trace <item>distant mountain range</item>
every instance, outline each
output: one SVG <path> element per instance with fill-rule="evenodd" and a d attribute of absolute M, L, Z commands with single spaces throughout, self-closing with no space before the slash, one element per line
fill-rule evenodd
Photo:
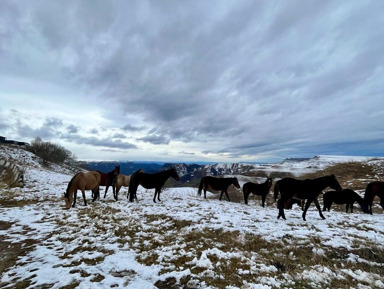
<path fill-rule="evenodd" d="M 153 173 L 173 167 L 177 170 L 181 182 L 188 182 L 195 178 L 200 178 L 204 176 L 211 175 L 211 176 L 224 175 L 242 174 L 253 168 L 253 165 L 247 164 L 232 163 L 226 164 L 197 164 L 175 163 L 166 163 L 162 164 L 153 162 L 154 163 L 146 162 L 124 162 L 102 161 L 93 161 L 87 162 L 83 161 L 79 162 L 79 166 L 88 170 L 98 170 L 104 172 L 108 172 L 114 169 L 115 165 L 120 165 L 120 172 L 125 175 L 129 175 L 139 169 L 143 169 L 146 173 Z"/>

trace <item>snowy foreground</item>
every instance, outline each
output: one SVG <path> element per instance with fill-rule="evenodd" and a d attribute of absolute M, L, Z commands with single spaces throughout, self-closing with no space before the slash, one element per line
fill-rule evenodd
<path fill-rule="evenodd" d="M 197 196 L 195 188 L 168 188 L 161 195 L 162 202 L 156 204 L 152 203 L 153 192 L 142 189 L 138 191 L 139 202 L 129 203 L 126 198 L 126 189 L 122 189 L 118 203 L 112 200 L 112 191 L 108 192 L 107 198 L 91 203 L 91 192 L 87 193 L 88 206 L 84 208 L 82 198 L 78 199 L 77 208 L 64 211 L 64 202 L 61 198 L 73 173 L 59 168 L 48 170 L 41 166 L 27 152 L 23 157 L 27 168 L 25 177 L 27 184 L 25 188 L 0 189 L 0 199 L 4 205 L 0 205 L 0 237 L 3 261 L 5 255 L 15 252 L 14 262 L 1 274 L 0 288 L 329 288 L 384 288 L 383 268 L 384 264 L 384 214 L 364 215 L 356 206 L 353 214 L 333 211 L 324 213 L 327 219 L 321 220 L 314 206 L 308 211 L 306 223 L 301 219 L 301 210 L 297 207 L 286 212 L 287 221 L 277 220 L 277 211 L 270 199 L 266 208 L 261 208 L 259 197 L 250 197 L 250 205 L 217 200 L 212 197 L 205 200 Z"/>

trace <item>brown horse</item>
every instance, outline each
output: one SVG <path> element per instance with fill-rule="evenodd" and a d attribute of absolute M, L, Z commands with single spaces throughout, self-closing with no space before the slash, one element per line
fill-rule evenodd
<path fill-rule="evenodd" d="M 66 205 L 66 209 L 68 209 L 71 207 L 75 207 L 77 196 L 77 190 L 81 189 L 84 201 L 85 207 L 87 204 L 85 196 L 85 190 L 92 190 L 93 196 L 93 200 L 94 202 L 99 194 L 99 185 L 101 177 L 99 173 L 95 171 L 91 171 L 86 173 L 81 172 L 76 174 L 70 181 L 64 194 L 64 198 Z"/>
<path fill-rule="evenodd" d="M 105 199 L 109 187 L 112 186 L 113 181 L 115 177 L 119 174 L 120 174 L 120 165 L 116 166 L 115 167 L 111 172 L 106 173 L 100 171 L 96 171 L 100 174 L 101 178 L 99 186 L 106 186 L 104 197 Z M 100 197 L 98 196 L 97 196 L 98 198 Z"/>
<path fill-rule="evenodd" d="M 377 195 L 380 199 L 380 204 L 384 211 L 384 182 L 379 181 L 375 181 L 370 183 L 369 183 L 366 188 L 364 197 L 364 201 L 368 206 L 368 210 L 371 215 L 372 213 L 372 208 L 374 197 Z"/>
<path fill-rule="evenodd" d="M 127 187 L 129 187 L 131 176 L 132 175 L 125 175 L 119 174 L 114 180 L 112 185 L 114 193 L 114 197 L 117 202 L 118 198 L 118 194 L 122 186 Z"/>
<path fill-rule="evenodd" d="M 262 205 L 264 208 L 266 196 L 269 192 L 272 185 L 272 178 L 268 178 L 265 182 L 261 184 L 257 184 L 252 182 L 248 182 L 243 185 L 243 192 L 245 204 L 248 204 L 248 198 L 250 194 L 251 193 L 255 195 L 259 195 L 262 196 Z"/>
<path fill-rule="evenodd" d="M 160 200 L 160 193 L 162 188 L 167 180 L 171 177 L 178 181 L 179 177 L 175 168 L 171 168 L 164 171 L 152 174 L 144 173 L 141 169 L 132 174 L 131 176 L 129 188 L 129 193 L 127 197 L 129 197 L 129 202 L 133 202 L 134 198 L 136 198 L 136 194 L 138 186 L 140 185 L 147 189 L 155 189 L 155 192 L 153 200 L 156 204 L 156 194 L 159 202 Z"/>
<path fill-rule="evenodd" d="M 228 201 L 230 201 L 229 195 L 228 195 L 227 191 L 229 186 L 232 184 L 237 188 L 238 188 L 239 190 L 240 186 L 236 177 L 232 178 L 218 178 L 210 176 L 202 177 L 199 187 L 198 191 L 198 195 L 201 195 L 202 190 L 204 190 L 204 198 L 206 198 L 206 193 L 207 189 L 211 188 L 212 190 L 221 191 L 220 197 L 220 201 L 222 198 L 224 192 L 227 197 Z"/>

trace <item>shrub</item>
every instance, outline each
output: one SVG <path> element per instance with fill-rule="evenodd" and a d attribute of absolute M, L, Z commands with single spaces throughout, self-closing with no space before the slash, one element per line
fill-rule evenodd
<path fill-rule="evenodd" d="M 71 164 L 75 161 L 76 157 L 73 153 L 66 149 L 61 145 L 49 142 L 44 142 L 40 137 L 36 137 L 31 143 L 28 149 L 30 151 L 41 158 L 46 166 L 48 162 L 59 163 L 66 163 Z"/>

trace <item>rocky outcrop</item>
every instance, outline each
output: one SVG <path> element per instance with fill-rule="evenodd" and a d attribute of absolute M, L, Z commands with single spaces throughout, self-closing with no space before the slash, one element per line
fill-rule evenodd
<path fill-rule="evenodd" d="M 13 163 L 3 159 L 0 159 L 0 180 L 8 185 L 12 187 L 23 187 L 24 185 L 24 171 L 18 167 L 18 166 Z"/>

